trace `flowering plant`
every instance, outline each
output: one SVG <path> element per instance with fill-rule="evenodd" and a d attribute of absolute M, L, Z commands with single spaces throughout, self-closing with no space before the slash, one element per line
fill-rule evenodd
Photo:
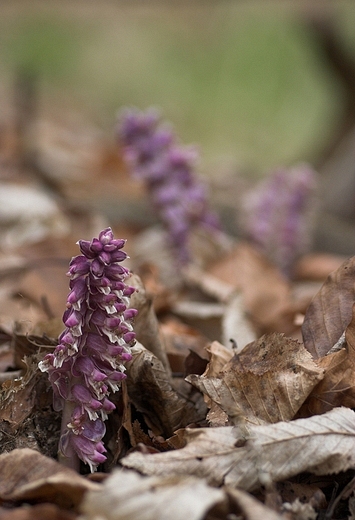
<path fill-rule="evenodd" d="M 198 154 L 195 149 L 179 145 L 173 131 L 161 123 L 158 113 L 151 109 L 145 112 L 140 112 L 134 109 L 128 109 L 122 113 L 118 129 L 119 138 L 123 145 L 124 158 L 132 170 L 135 177 L 144 181 L 153 204 L 166 229 L 180 265 L 186 263 L 189 259 L 188 242 L 189 235 L 196 224 L 214 230 L 219 229 L 218 217 L 208 207 L 207 193 L 205 185 L 194 175 L 194 168 Z"/>
<path fill-rule="evenodd" d="M 59 338 L 59 343 L 53 353 L 47 354 L 39 364 L 41 371 L 48 372 L 50 382 L 53 388 L 55 410 L 63 411 L 59 453 L 64 464 L 78 468 L 79 458 L 90 466 L 91 471 L 95 471 L 98 465 L 106 460 L 105 449 L 102 440 L 105 433 L 105 419 L 115 406 L 109 399 L 110 392 L 116 392 L 125 376 L 124 362 L 131 359 L 130 348 L 135 343 L 135 335 L 132 325 L 132 321 L 138 311 L 129 308 L 129 298 L 135 289 L 124 282 L 129 275 L 129 270 L 119 264 L 128 256 L 122 249 L 126 240 L 114 239 L 111 228 L 107 228 L 91 241 L 80 240 L 78 243 L 82 254 L 71 259 L 68 275 L 70 279 L 70 292 L 67 298 L 67 308 L 63 316 L 63 321 L 66 328 Z"/>
<path fill-rule="evenodd" d="M 281 269 L 286 276 L 291 276 L 295 260 L 306 251 L 310 241 L 310 216 L 316 188 L 316 172 L 307 165 L 303 164 L 290 169 L 279 169 L 248 194 L 243 201 L 244 217 L 244 232 L 247 238 L 259 247 L 262 252 Z"/>

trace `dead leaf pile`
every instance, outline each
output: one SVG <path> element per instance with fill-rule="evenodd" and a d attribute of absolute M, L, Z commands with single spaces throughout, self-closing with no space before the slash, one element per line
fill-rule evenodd
<path fill-rule="evenodd" d="M 0 242 L 0 520 L 13 520 L 43 518 L 93 520 L 220 520 L 302 520 L 355 518 L 355 258 L 344 259 L 314 255 L 300 259 L 296 279 L 288 280 L 254 246 L 223 234 L 207 235 L 198 230 L 191 236 L 192 262 L 179 272 L 160 228 L 147 219 L 140 203 L 141 192 L 127 175 L 121 160 L 100 140 L 84 158 L 95 156 L 96 171 L 75 168 L 62 179 L 52 164 L 55 150 L 51 138 L 41 144 L 41 167 L 31 164 L 32 180 L 23 162 L 14 167 L 16 183 L 38 190 L 45 186 L 63 225 L 60 233 L 53 233 L 46 219 L 45 233 L 34 234 L 32 216 L 21 230 L 27 240 L 11 240 L 11 251 Z M 130 304 L 139 311 L 135 325 L 137 340 L 121 392 L 112 396 L 117 409 L 108 417 L 105 440 L 108 458 L 99 473 L 90 476 L 84 464 L 79 475 L 55 461 L 62 417 L 52 408 L 52 392 L 46 376 L 38 371 L 38 361 L 56 345 L 68 290 L 65 274 L 71 256 L 78 254 L 75 244 L 79 238 L 90 239 L 107 224 L 112 226 L 116 236 L 127 238 L 128 265 L 134 273 L 130 281 L 137 289 Z M 5 201 L 0 218 L 0 235 L 5 236 L 22 225 L 20 220 L 9 219 Z M 98 203 L 98 197 L 121 206 L 115 215 L 110 204 Z M 74 149 L 67 143 L 70 159 L 74 160 Z M 0 182 L 9 182 L 4 172 Z M 77 193 L 69 190 L 72 181 Z"/>

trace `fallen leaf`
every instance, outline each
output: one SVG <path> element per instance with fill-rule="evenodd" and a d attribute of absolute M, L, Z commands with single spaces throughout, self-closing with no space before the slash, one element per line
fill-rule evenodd
<path fill-rule="evenodd" d="M 258 340 L 246 346 L 240 354 L 236 354 L 222 369 L 215 377 L 211 377 L 208 373 L 201 376 L 189 375 L 186 379 L 221 407 L 228 416 L 233 425 L 241 421 L 245 421 L 257 424 L 291 420 L 295 415 L 311 391 L 323 376 L 323 370 L 316 365 L 308 351 L 298 342 L 281 334 L 274 333 L 262 337 Z"/>
<path fill-rule="evenodd" d="M 319 509 L 326 509 L 327 505 L 327 500 L 325 495 L 318 485 L 306 483 L 291 481 L 282 482 L 278 484 L 278 490 L 282 498 L 282 501 L 285 502 L 292 503 L 296 497 L 301 499 L 301 501 L 307 503 L 311 503 L 314 508 Z"/>
<path fill-rule="evenodd" d="M 140 278 L 136 275 L 131 275 L 127 283 L 135 287 L 136 291 L 132 294 L 130 302 L 130 307 L 137 310 L 138 313 L 135 319 L 134 328 L 136 334 L 137 340 L 141 343 L 157 357 L 162 363 L 167 373 L 169 376 L 171 372 L 169 363 L 160 332 L 157 318 L 154 310 L 152 298 L 148 297 L 144 286 Z"/>
<path fill-rule="evenodd" d="M 285 520 L 283 515 L 280 514 L 261 503 L 261 502 L 251 495 L 240 489 L 236 489 L 225 487 L 226 491 L 231 500 L 236 503 L 241 512 L 246 520 Z"/>
<path fill-rule="evenodd" d="M 80 476 L 75 471 L 65 467 L 52 459 L 30 449 L 16 449 L 8 453 L 0 455 L 0 499 L 6 502 L 50 502 L 59 505 L 63 508 L 70 509 L 78 507 L 86 491 L 98 489 L 99 485 Z"/>
<path fill-rule="evenodd" d="M 150 455 L 134 452 L 120 461 L 125 467 L 133 468 L 146 475 L 175 476 L 188 474 L 207 479 L 208 484 L 219 486 L 223 484 L 249 491 L 256 490 L 267 481 L 276 482 L 291 478 L 300 473 L 307 472 L 322 475 L 338 473 L 353 467 L 355 463 L 355 412 L 343 407 L 334 409 L 323 415 L 287 422 L 281 422 L 270 425 L 249 425 L 247 439 L 245 429 L 234 427 L 187 429 L 180 433 L 187 443 L 185 447 L 178 450 Z"/>
<path fill-rule="evenodd" d="M 231 360 L 234 354 L 233 350 L 230 348 L 228 348 L 216 341 L 213 341 L 206 349 L 210 356 L 210 360 L 208 364 L 204 375 L 207 377 L 214 377 L 218 375 L 226 364 Z"/>
<path fill-rule="evenodd" d="M 233 349 L 228 348 L 216 341 L 213 341 L 206 349 L 210 356 L 210 360 L 203 375 L 207 378 L 212 378 L 219 375 L 223 368 L 233 356 Z M 224 426 L 229 425 L 228 415 L 223 411 L 221 407 L 206 394 L 204 394 L 204 400 L 207 406 L 210 408 L 206 417 L 211 427 Z"/>
<path fill-rule="evenodd" d="M 345 406 L 351 408 L 355 408 L 355 305 L 353 305 L 353 312 L 351 321 L 346 329 L 344 347 L 319 359 L 318 364 L 325 372 L 324 377 L 312 391 L 300 411 L 300 416 L 307 416 L 324 413 L 338 406 Z"/>
<path fill-rule="evenodd" d="M 202 480 L 190 476 L 172 477 L 143 477 L 131 471 L 123 470 L 116 470 L 104 483 L 100 490 L 89 492 L 85 498 L 81 509 L 83 513 L 82 520 L 95 520 L 99 518 L 104 520 L 203 520 L 210 509 L 217 504 L 224 501 L 225 496 L 222 490 L 211 488 Z"/>
<path fill-rule="evenodd" d="M 128 375 L 127 382 L 128 394 L 136 409 L 144 415 L 148 425 L 155 435 L 163 435 L 167 437 L 171 436 L 175 430 L 195 421 L 195 413 L 194 406 L 175 391 L 172 387 L 168 376 L 160 360 L 149 351 L 137 342 L 131 351 L 133 358 L 126 366 Z"/>
<path fill-rule="evenodd" d="M 206 419 L 211 427 L 220 427 L 229 426 L 230 424 L 229 418 L 227 414 L 218 404 L 213 401 L 211 401 L 210 406 L 210 408 L 206 416 Z"/>
<path fill-rule="evenodd" d="M 7 509 L 0 509 L 0 520 L 36 520 L 40 519 L 51 520 L 74 520 L 78 518 L 77 514 L 73 512 L 59 508 L 58 505 L 46 503 L 44 504 L 39 504 L 31 506 L 28 503 L 21 507 L 17 507 L 11 510 Z"/>
<path fill-rule="evenodd" d="M 318 293 L 313 299 L 306 313 L 302 328 L 303 341 L 306 349 L 312 354 L 314 358 L 319 358 L 325 356 L 342 335 L 351 320 L 352 306 L 355 299 L 355 257 L 352 257 L 343 263 L 337 270 L 330 274 Z"/>
<path fill-rule="evenodd" d="M 39 373 L 37 365 L 34 358 L 29 358 L 26 360 L 26 370 L 23 376 L 15 379 L 5 381 L 2 385 L 0 393 L 0 420 L 8 422 L 14 431 L 19 427 L 32 412 L 39 397 L 36 390 L 39 386 L 38 385 L 39 380 L 43 378 L 41 373 Z"/>

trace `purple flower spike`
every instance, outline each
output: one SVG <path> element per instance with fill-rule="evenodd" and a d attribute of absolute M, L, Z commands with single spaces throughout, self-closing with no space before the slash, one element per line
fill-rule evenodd
<path fill-rule="evenodd" d="M 218 218 L 208 207 L 207 193 L 204 184 L 195 176 L 194 171 L 197 156 L 196 149 L 181 146 L 177 144 L 177 139 L 172 131 L 161 124 L 159 115 L 153 110 L 149 110 L 144 113 L 134 109 L 125 111 L 121 117 L 118 130 L 119 138 L 123 145 L 124 158 L 131 169 L 135 177 L 145 182 L 152 204 L 167 230 L 171 244 L 174 250 L 180 266 L 189 261 L 190 257 L 188 246 L 189 235 L 196 226 L 204 227 L 211 231 L 216 231 L 220 229 Z"/>
<path fill-rule="evenodd" d="M 310 240 L 310 217 L 315 197 L 317 174 L 312 168 L 306 165 L 300 165 L 288 170 L 284 169 L 278 170 L 247 195 L 243 203 L 244 209 L 244 232 L 247 238 L 257 245 L 264 254 L 279 267 L 284 274 L 288 277 L 292 275 L 292 269 L 297 258 L 307 250 Z"/>
<path fill-rule="evenodd" d="M 132 322 L 138 311 L 128 308 L 130 296 L 135 290 L 124 282 L 131 272 L 118 264 L 128 256 L 122 249 L 126 241 L 114 239 L 111 228 L 107 228 L 90 242 L 82 240 L 78 242 L 82 254 L 71 260 L 69 271 L 71 290 L 67 299 L 67 308 L 62 318 L 66 328 L 59 337 L 59 343 L 53 353 L 46 355 L 39 365 L 40 371 L 47 372 L 53 389 L 55 411 L 63 410 L 62 430 L 59 448 L 59 453 L 66 465 L 75 467 L 79 458 L 90 466 L 91 471 L 95 471 L 98 465 L 106 460 L 102 439 L 106 431 L 104 421 L 116 407 L 109 399 L 109 394 L 118 390 L 121 382 L 125 377 L 124 370 L 124 362 L 131 359 L 130 347 L 134 345 L 135 339 Z"/>

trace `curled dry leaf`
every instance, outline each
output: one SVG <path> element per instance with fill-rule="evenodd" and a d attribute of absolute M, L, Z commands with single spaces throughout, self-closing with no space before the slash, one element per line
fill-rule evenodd
<path fill-rule="evenodd" d="M 210 356 L 210 359 L 203 376 L 212 378 L 220 373 L 222 369 L 233 356 L 233 351 L 231 348 L 227 348 L 223 345 L 216 341 L 213 341 L 206 349 Z M 206 394 L 204 394 L 204 400 L 209 409 L 209 411 L 206 418 L 211 426 L 224 426 L 228 425 L 228 415 L 223 411 L 221 407 Z"/>
<path fill-rule="evenodd" d="M 192 404 L 178 394 L 171 386 L 168 374 L 159 359 L 138 343 L 131 350 L 133 360 L 127 363 L 127 371 L 128 375 L 127 382 L 128 394 L 135 407 L 143 414 L 148 425 L 155 435 L 163 435 L 167 437 L 171 436 L 175 430 L 195 421 L 195 410 Z"/>
<path fill-rule="evenodd" d="M 315 414 L 322 414 L 338 406 L 345 406 L 351 408 L 355 408 L 355 305 L 353 305 L 351 322 L 346 329 L 345 334 L 345 343 L 342 349 L 318 359 L 318 365 L 324 369 L 325 373 L 324 377 L 313 390 L 300 411 L 300 416 L 309 416 Z"/>
<path fill-rule="evenodd" d="M 26 449 L 16 449 L 8 453 L 0 455 L 0 499 L 7 502 L 50 502 L 67 509 L 78 508 L 86 491 L 99 489 L 99 485 L 80 476 L 76 472 L 33 450 L 25 448 Z"/>
<path fill-rule="evenodd" d="M 233 356 L 233 349 L 228 348 L 216 341 L 213 341 L 206 349 L 210 356 L 210 360 L 203 375 L 210 378 L 217 377 L 223 368 Z M 207 394 L 204 394 L 204 400 L 209 409 L 206 418 L 211 426 L 215 427 L 220 426 L 225 426 L 229 424 L 228 416 L 217 403 L 210 398 Z"/>
<path fill-rule="evenodd" d="M 228 348 L 216 341 L 213 341 L 206 349 L 210 356 L 210 360 L 206 369 L 205 376 L 214 377 L 218 375 L 226 364 L 231 360 L 234 354 L 233 350 L 230 348 Z"/>
<path fill-rule="evenodd" d="M 186 429 L 182 434 L 187 444 L 183 449 L 168 452 L 144 455 L 135 451 L 120 461 L 126 467 L 133 468 L 147 475 L 176 476 L 189 474 L 208 479 L 208 483 L 218 486 L 224 484 L 250 491 L 256 490 L 267 481 L 276 482 L 291 478 L 302 472 L 309 472 L 318 475 L 334 474 L 352 468 L 355 463 L 355 412 L 347 408 L 337 408 L 323 415 L 269 425 L 249 426 L 248 430 L 237 427 Z"/>
<path fill-rule="evenodd" d="M 297 341 L 286 337 L 282 334 L 275 333 L 262 337 L 258 340 L 246 346 L 240 354 L 236 354 L 222 369 L 214 378 L 208 372 L 202 376 L 190 375 L 186 379 L 221 407 L 228 416 L 233 425 L 245 420 L 255 424 L 270 423 L 291 420 L 295 415 L 312 390 L 323 376 L 323 370 L 316 365 L 308 351 Z"/>
<path fill-rule="evenodd" d="M 302 328 L 303 341 L 306 348 L 316 359 L 326 355 L 343 334 L 351 319 L 352 308 L 355 298 L 355 257 L 352 257 L 343 263 L 337 270 L 330 274 L 320 290 L 313 299 L 306 313 Z"/>
<path fill-rule="evenodd" d="M 103 520 L 202 520 L 211 508 L 225 499 L 223 491 L 209 487 L 203 480 L 188 476 L 166 477 L 143 477 L 131 471 L 122 470 L 114 472 L 104 483 L 102 489 L 88 493 L 82 505 L 83 520 L 95 520 L 99 518 Z"/>

